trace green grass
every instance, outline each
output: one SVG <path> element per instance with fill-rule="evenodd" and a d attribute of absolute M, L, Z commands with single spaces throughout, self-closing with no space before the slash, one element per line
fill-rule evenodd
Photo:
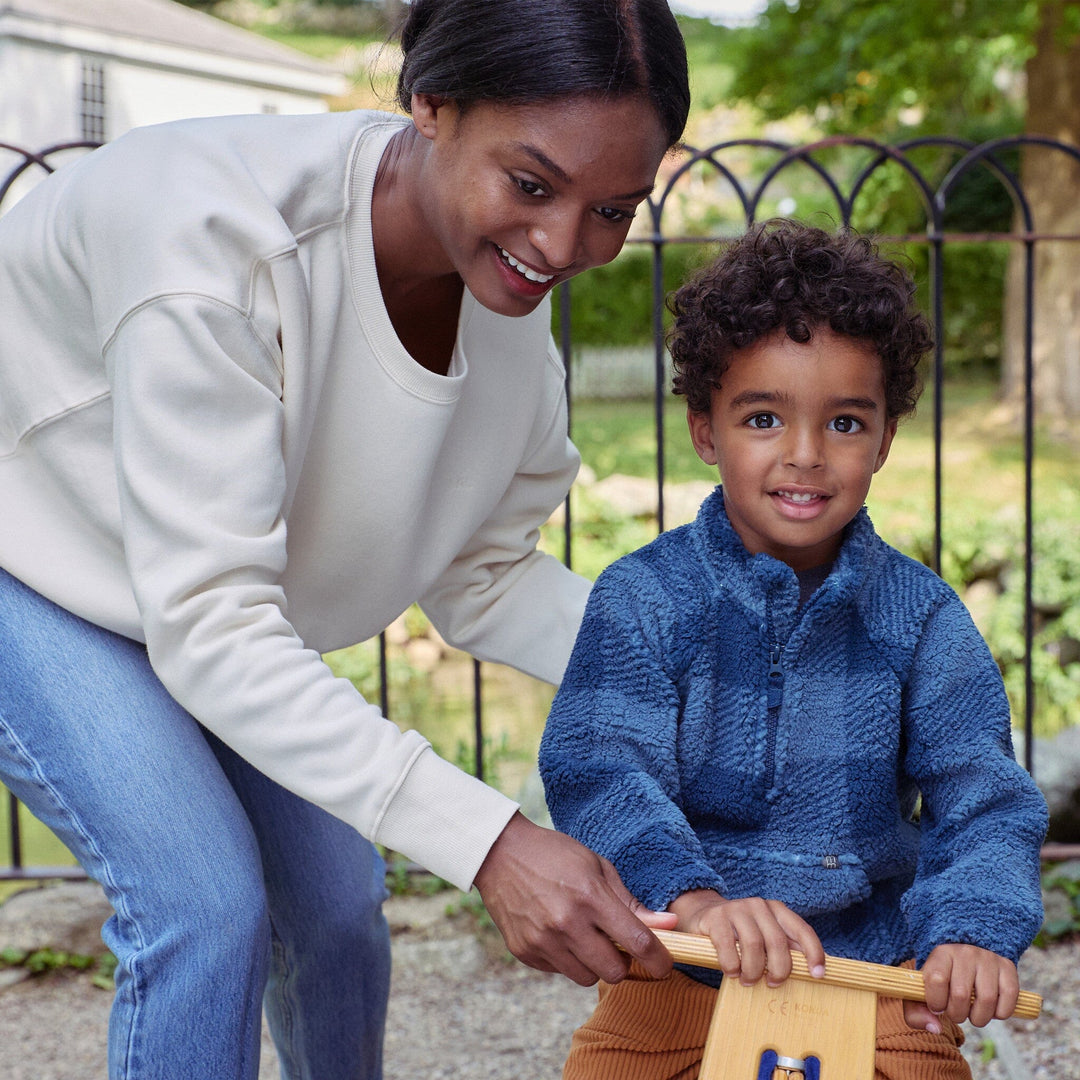
<path fill-rule="evenodd" d="M 1023 444 L 1018 432 L 995 421 L 994 386 L 984 381 L 948 384 L 944 393 L 943 486 L 943 519 L 946 533 L 965 530 L 971 521 L 1020 512 L 1023 496 Z M 897 545 L 931 520 L 933 501 L 933 401 L 928 389 L 915 416 L 902 423 L 887 463 L 874 480 L 868 502 L 880 532 Z M 573 403 L 572 436 L 585 464 L 601 479 L 614 473 L 643 477 L 655 475 L 657 439 L 652 401 L 585 401 Z M 1075 445 L 1041 436 L 1037 439 L 1034 472 L 1037 505 L 1059 510 L 1071 519 L 1080 490 Z M 715 469 L 702 464 L 689 441 L 683 400 L 671 396 L 664 404 L 665 473 L 668 483 L 718 479 Z"/>
<path fill-rule="evenodd" d="M 257 32 L 261 35 L 319 60 L 328 61 L 334 60 L 350 47 L 358 47 L 375 42 L 375 38 L 355 38 L 344 35 L 282 27 L 271 25 L 264 25 L 257 28 Z"/>
<path fill-rule="evenodd" d="M 963 596 L 1002 669 L 1017 723 L 1021 723 L 1024 698 L 1023 545 L 1024 455 L 1021 435 L 1002 417 L 991 382 L 970 378 L 945 385 L 942 465 L 942 574 Z M 1034 718 L 1036 735 L 1050 736 L 1080 719 L 1080 552 L 1074 538 L 1080 534 L 1080 475 L 1076 472 L 1076 444 L 1053 439 L 1038 433 L 1033 471 L 1034 487 Z M 917 414 L 902 424 L 887 463 L 875 478 L 866 503 L 880 535 L 899 549 L 929 564 L 933 554 L 933 401 L 928 391 Z M 601 479 L 613 473 L 655 477 L 656 439 L 652 402 L 577 402 L 573 409 L 573 436 L 587 466 Z M 618 518 L 586 485 L 577 488 L 573 500 L 573 566 L 592 579 L 610 562 L 656 536 L 655 520 Z M 672 398 L 664 406 L 667 483 L 719 479 L 696 458 L 686 430 L 684 404 Z M 564 541 L 561 528 L 547 526 L 543 541 L 551 553 L 562 556 Z"/>
<path fill-rule="evenodd" d="M 572 438 L 581 453 L 583 462 L 601 479 L 614 473 L 644 477 L 656 475 L 656 451 L 657 445 L 654 404 L 651 400 L 595 401 L 574 402 L 572 410 Z M 683 400 L 670 397 L 664 404 L 665 474 L 669 483 L 715 478 L 715 470 L 701 463 L 690 443 Z"/>
<path fill-rule="evenodd" d="M 1023 475 L 1023 448 L 1019 435 L 995 422 L 994 390 L 988 383 L 950 383 L 945 394 L 944 530 L 947 577 L 961 579 L 980 573 L 980 561 L 1017 557 Z M 932 526 L 932 402 L 925 395 L 918 415 L 902 425 L 888 462 L 876 477 L 868 501 L 876 526 L 886 539 L 917 557 L 924 556 Z M 1037 508 L 1036 551 L 1038 594 L 1053 596 L 1056 588 L 1072 605 L 1061 618 L 1080 620 L 1074 537 L 1080 533 L 1080 476 L 1075 468 L 1076 446 L 1039 438 L 1035 466 Z M 469 768 L 472 754 L 471 664 L 461 655 L 432 674 L 416 671 L 397 653 L 391 655 L 392 716 L 401 726 L 421 729 L 444 755 Z M 550 688 L 497 665 L 485 665 L 485 729 L 490 777 L 507 793 L 516 794 L 531 762 L 550 700 Z M 609 402 L 580 401 L 573 406 L 573 436 L 586 464 L 601 478 L 614 473 L 654 477 L 656 443 L 652 401 Z M 591 578 L 618 556 L 651 540 L 657 534 L 654 521 L 617 518 L 581 489 L 574 494 L 574 566 Z M 716 471 L 697 460 L 686 430 L 684 403 L 673 397 L 664 403 L 668 482 L 716 481 Z M 23 861 L 28 865 L 64 865 L 73 862 L 62 844 L 23 808 Z M 377 700 L 376 652 L 370 642 L 328 657 L 337 672 L 353 679 L 363 692 Z M 1042 652 L 1041 695 L 1062 695 L 1067 705 L 1056 713 L 1055 725 L 1076 713 L 1067 670 L 1059 673 Z M 996 651 L 1016 650 L 1020 627 L 1014 593 L 999 604 L 998 626 L 991 627 Z M 562 530 L 545 527 L 544 546 L 561 557 Z M 0 799 L 0 838 L 7 838 L 7 799 Z M 0 883 L 0 898 L 22 885 Z M 1015 664 L 1007 676 L 1015 692 Z M 8 863 L 7 848 L 0 850 L 0 863 Z"/>

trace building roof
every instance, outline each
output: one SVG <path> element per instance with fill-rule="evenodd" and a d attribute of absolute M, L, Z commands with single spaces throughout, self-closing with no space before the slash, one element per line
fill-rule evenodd
<path fill-rule="evenodd" d="M 333 72 L 330 66 L 288 47 L 171 0 L 0 0 L 0 33 L 59 42 L 63 37 L 83 30 L 92 35 L 214 54 L 250 64 L 274 66 L 325 77 Z"/>

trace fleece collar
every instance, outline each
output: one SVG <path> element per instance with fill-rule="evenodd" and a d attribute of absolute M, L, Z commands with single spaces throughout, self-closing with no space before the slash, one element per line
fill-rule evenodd
<path fill-rule="evenodd" d="M 724 507 L 722 487 L 718 486 L 704 501 L 691 528 L 702 561 L 712 575 L 715 588 L 725 593 L 763 622 L 769 623 L 780 640 L 787 640 L 798 616 L 799 586 L 795 572 L 786 564 L 767 554 L 750 555 L 729 520 Z M 881 543 L 864 506 L 846 528 L 841 549 L 825 582 L 816 592 L 806 610 L 828 608 L 854 599 L 880 555 Z"/>

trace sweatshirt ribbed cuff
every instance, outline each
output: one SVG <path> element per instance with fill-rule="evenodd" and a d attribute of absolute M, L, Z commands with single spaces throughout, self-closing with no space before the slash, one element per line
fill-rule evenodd
<path fill-rule="evenodd" d="M 455 767 L 427 748 L 418 755 L 381 817 L 373 840 L 409 858 L 460 889 L 467 891 L 491 847 L 517 809 L 517 803 Z"/>

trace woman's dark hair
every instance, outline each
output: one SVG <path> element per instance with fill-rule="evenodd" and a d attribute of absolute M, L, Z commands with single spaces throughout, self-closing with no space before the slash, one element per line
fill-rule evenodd
<path fill-rule="evenodd" d="M 685 44 L 666 0 L 413 0 L 400 37 L 404 57 L 398 80 L 397 100 L 409 112 L 412 93 L 428 93 L 452 99 L 464 107 L 481 100 L 526 105 L 546 99 L 578 95 L 643 96 L 655 107 L 671 147 L 681 140 L 690 102 Z"/>
<path fill-rule="evenodd" d="M 756 225 L 722 250 L 720 256 L 670 296 L 667 305 L 676 318 L 668 339 L 675 369 L 674 392 L 686 396 L 690 410 L 708 413 L 713 389 L 718 388 L 733 354 L 781 327 L 796 343 L 810 341 L 816 326 L 828 326 L 836 333 L 867 341 L 883 362 L 888 417 L 895 420 L 913 412 L 922 386 L 916 367 L 934 345 L 928 319 L 914 307 L 915 284 L 903 268 L 882 256 L 872 241 L 846 229 L 835 235 L 794 221 L 778 219 Z"/>

